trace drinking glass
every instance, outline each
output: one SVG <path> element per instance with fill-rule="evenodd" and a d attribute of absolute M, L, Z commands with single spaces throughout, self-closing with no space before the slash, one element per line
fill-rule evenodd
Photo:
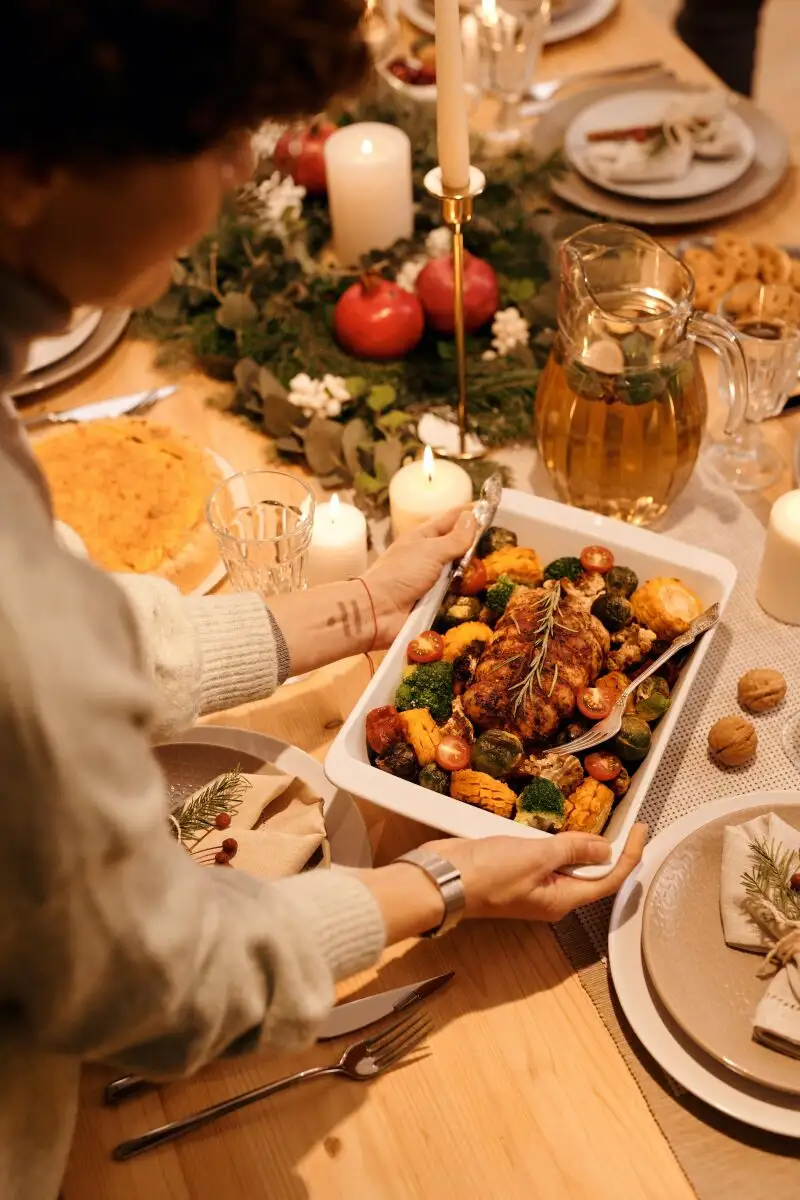
<path fill-rule="evenodd" d="M 500 101 L 500 110 L 497 128 L 487 135 L 489 139 L 507 145 L 516 143 L 520 138 L 519 106 L 533 84 L 551 14 L 551 0 L 489 0 L 479 0 L 475 10 L 477 25 L 477 58 L 481 90 Z"/>
<path fill-rule="evenodd" d="M 315 499 L 309 487 L 298 478 L 287 473 L 269 470 L 253 470 L 234 475 L 218 486 L 207 504 L 207 518 L 218 540 L 231 583 L 236 590 L 257 592 L 265 597 L 301 590 L 306 586 L 306 558 L 311 539 L 315 506 Z"/>
<path fill-rule="evenodd" d="M 760 491 L 779 479 L 784 464 L 776 451 L 765 443 L 760 426 L 761 422 L 780 413 L 791 395 L 797 392 L 800 367 L 800 295 L 787 284 L 760 285 L 746 282 L 734 286 L 720 302 L 719 313 L 736 331 L 746 364 L 748 381 L 748 399 L 745 422 L 736 436 L 710 448 L 709 455 L 715 468 L 734 489 L 741 492 Z"/>

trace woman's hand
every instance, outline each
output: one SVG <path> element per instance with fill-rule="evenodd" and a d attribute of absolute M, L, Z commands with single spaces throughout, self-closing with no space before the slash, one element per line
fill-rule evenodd
<path fill-rule="evenodd" d="M 400 536 L 363 576 L 374 602 L 378 622 L 376 648 L 387 648 L 399 632 L 414 604 L 436 581 L 446 564 L 461 558 L 469 547 L 475 535 L 475 522 L 471 511 L 454 510 Z"/>

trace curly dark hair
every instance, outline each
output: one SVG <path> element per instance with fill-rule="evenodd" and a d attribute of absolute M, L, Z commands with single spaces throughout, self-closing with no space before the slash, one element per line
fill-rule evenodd
<path fill-rule="evenodd" d="M 1 0 L 3 63 L 0 73 L 0 155 L 21 156 L 38 170 L 149 158 L 188 157 L 204 150 L 239 128 L 256 125 L 268 117 L 291 117 L 319 112 L 334 95 L 354 88 L 367 68 L 367 52 L 358 29 L 365 0 Z"/>

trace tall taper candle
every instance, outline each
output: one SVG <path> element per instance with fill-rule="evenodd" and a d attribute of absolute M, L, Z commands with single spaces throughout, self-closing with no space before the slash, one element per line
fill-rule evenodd
<path fill-rule="evenodd" d="M 470 161 L 468 119 L 468 108 L 465 94 L 463 52 L 459 0 L 435 0 L 438 149 L 443 184 L 446 189 L 463 192 L 468 189 Z"/>

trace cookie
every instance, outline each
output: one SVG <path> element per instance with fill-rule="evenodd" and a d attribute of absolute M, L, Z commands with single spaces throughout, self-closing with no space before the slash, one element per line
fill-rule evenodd
<path fill-rule="evenodd" d="M 737 319 L 743 316 L 754 314 L 758 311 L 759 296 L 763 285 L 758 278 L 737 281 L 727 294 L 725 305 L 725 315 Z"/>
<path fill-rule="evenodd" d="M 747 240 L 728 233 L 721 233 L 714 241 L 714 251 L 718 258 L 732 261 L 736 266 L 736 279 L 747 279 L 757 276 L 759 268 L 759 257 L 755 246 Z"/>
<path fill-rule="evenodd" d="M 800 258 L 792 259 L 792 272 L 790 281 L 792 286 L 797 290 L 800 291 Z"/>
<path fill-rule="evenodd" d="M 772 284 L 788 283 L 792 277 L 793 269 L 793 261 L 786 252 L 777 246 L 765 244 L 757 244 L 755 248 L 758 255 L 758 274 L 765 283 Z"/>

